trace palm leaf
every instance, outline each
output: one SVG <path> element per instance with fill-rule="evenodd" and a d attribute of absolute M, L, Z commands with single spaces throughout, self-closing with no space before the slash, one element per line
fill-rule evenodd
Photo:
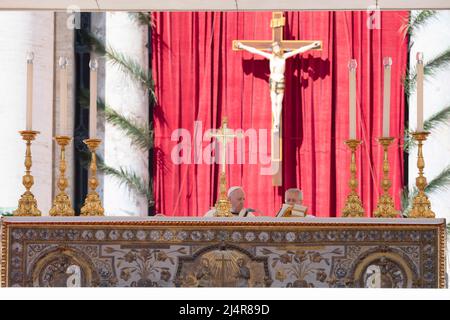
<path fill-rule="evenodd" d="M 450 48 L 449 48 L 432 59 L 427 62 L 424 66 L 424 75 L 432 77 L 450 65 Z M 417 79 L 417 70 L 412 70 L 407 81 L 405 78 L 405 85 L 409 85 L 407 91 L 409 93 L 415 92 Z"/>
<path fill-rule="evenodd" d="M 154 90 L 154 83 L 151 71 L 145 69 L 134 59 L 118 51 L 111 47 L 106 47 L 104 43 L 97 38 L 94 34 L 85 31 L 81 33 L 83 41 L 89 45 L 95 53 L 106 58 L 108 62 L 118 67 L 123 72 L 128 75 L 133 79 L 139 82 L 149 92 L 153 103 L 157 102 L 156 96 Z"/>
<path fill-rule="evenodd" d="M 448 106 L 433 115 L 424 122 L 424 127 L 425 131 L 435 132 L 442 126 L 450 126 L 450 106 Z M 404 148 L 405 152 L 409 152 L 418 145 L 417 144 L 412 136 L 413 131 L 409 129 L 405 129 L 404 142 L 405 140 Z"/>
<path fill-rule="evenodd" d="M 137 12 L 131 12 L 133 13 L 129 13 L 129 15 L 130 19 L 138 24 L 138 25 L 143 26 L 149 26 L 152 28 L 156 27 L 155 26 L 155 24 L 152 18 L 151 13 Z"/>
<path fill-rule="evenodd" d="M 153 131 L 148 125 L 140 124 L 133 120 L 124 116 L 111 108 L 106 107 L 105 112 L 106 121 L 116 127 L 121 129 L 127 137 L 131 138 L 132 144 L 144 151 L 147 151 L 153 148 Z"/>
<path fill-rule="evenodd" d="M 416 13 L 411 14 L 410 18 L 408 22 L 405 26 L 406 34 L 411 35 L 409 36 L 414 36 L 417 32 L 419 30 L 428 23 L 436 19 L 437 17 L 438 12 L 433 10 L 423 10 Z"/>
<path fill-rule="evenodd" d="M 98 109 L 103 111 L 105 115 L 106 121 L 112 125 L 123 130 L 126 136 L 131 140 L 133 145 L 137 147 L 143 151 L 150 151 L 153 147 L 153 140 L 154 134 L 153 130 L 150 126 L 145 124 L 141 124 L 136 121 L 121 114 L 112 108 L 106 105 L 102 99 L 97 100 Z M 89 91 L 84 90 L 80 93 L 79 100 L 81 105 L 87 107 L 89 100 Z"/>
<path fill-rule="evenodd" d="M 450 190 L 450 166 L 448 166 L 439 174 L 432 180 L 428 183 L 428 185 L 425 190 L 427 194 L 431 194 L 439 192 L 444 192 Z"/>
<path fill-rule="evenodd" d="M 99 170 L 104 174 L 116 178 L 120 185 L 124 185 L 131 191 L 135 191 L 139 195 L 144 196 L 147 200 L 149 204 L 152 200 L 152 196 L 149 188 L 147 183 L 134 172 L 128 170 L 122 167 L 117 169 L 106 165 L 102 160 L 98 165 Z"/>
<path fill-rule="evenodd" d="M 137 194 L 145 197 L 150 205 L 152 204 L 153 200 L 150 184 L 146 182 L 135 173 L 125 169 L 121 167 L 117 169 L 110 166 L 106 165 L 102 157 L 97 154 L 97 165 L 99 172 L 103 173 L 104 175 L 111 176 L 117 179 L 120 185 L 124 185 L 131 191 L 133 191 Z M 91 153 L 87 150 L 80 150 L 80 157 L 82 160 L 82 165 L 87 169 L 89 168 L 91 157 Z"/>
<path fill-rule="evenodd" d="M 433 131 L 437 130 L 440 126 L 444 125 L 449 126 L 450 124 L 450 106 L 445 107 L 445 108 L 431 116 L 429 119 L 424 122 L 424 129 L 427 131 Z"/>
<path fill-rule="evenodd" d="M 429 195 L 439 192 L 444 192 L 450 190 L 450 165 L 439 174 L 433 179 L 429 182 L 425 190 L 426 194 Z M 405 188 L 402 192 L 401 198 L 402 206 L 402 212 L 403 216 L 409 216 L 409 212 L 411 211 L 413 204 L 414 197 L 418 194 L 418 190 L 415 186 L 412 191 Z"/>

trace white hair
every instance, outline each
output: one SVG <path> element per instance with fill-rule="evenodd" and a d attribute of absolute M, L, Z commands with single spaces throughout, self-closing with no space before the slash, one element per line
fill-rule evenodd
<path fill-rule="evenodd" d="M 296 188 L 293 188 L 286 190 L 285 195 L 285 199 L 289 193 L 294 193 L 298 195 L 301 201 L 302 199 L 303 201 L 303 193 L 300 189 Z"/>
<path fill-rule="evenodd" d="M 232 194 L 233 193 L 238 190 L 242 190 L 243 192 L 243 188 L 239 186 L 234 186 L 229 189 L 227 194 L 228 198 L 230 198 Z"/>

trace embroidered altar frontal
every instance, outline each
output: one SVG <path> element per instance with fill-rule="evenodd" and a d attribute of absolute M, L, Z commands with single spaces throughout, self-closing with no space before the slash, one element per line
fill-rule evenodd
<path fill-rule="evenodd" d="M 354 287 L 421 288 L 445 288 L 445 249 L 446 233 L 445 220 L 437 219 L 416 220 L 358 219 L 295 219 L 249 218 L 245 221 L 236 219 L 156 218 L 30 218 L 8 217 L 2 219 L 2 254 L 1 285 L 11 287 L 193 287 L 304 287 L 337 288 Z"/>

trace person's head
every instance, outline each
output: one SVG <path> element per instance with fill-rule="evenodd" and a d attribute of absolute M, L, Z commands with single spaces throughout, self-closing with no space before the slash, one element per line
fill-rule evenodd
<path fill-rule="evenodd" d="M 245 260 L 243 258 L 239 258 L 237 261 L 238 266 L 241 267 L 245 266 L 246 264 Z"/>
<path fill-rule="evenodd" d="M 244 207 L 245 199 L 245 193 L 242 187 L 233 187 L 229 189 L 228 194 L 228 198 L 231 203 L 232 207 L 232 211 L 237 213 L 241 211 Z"/>
<path fill-rule="evenodd" d="M 202 266 L 205 267 L 209 267 L 209 260 L 205 258 L 204 258 L 200 261 L 202 262 Z"/>
<path fill-rule="evenodd" d="M 281 46 L 279 42 L 273 42 L 272 45 L 272 53 L 276 55 L 282 55 L 282 51 Z"/>
<path fill-rule="evenodd" d="M 291 206 L 298 205 L 302 205 L 303 203 L 303 194 L 301 190 L 296 188 L 291 188 L 293 189 L 288 189 L 285 194 L 285 203 Z"/>

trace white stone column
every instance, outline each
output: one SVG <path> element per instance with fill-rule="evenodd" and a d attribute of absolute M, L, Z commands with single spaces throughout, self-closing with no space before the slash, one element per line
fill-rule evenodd
<path fill-rule="evenodd" d="M 22 185 L 22 177 L 24 173 L 24 165 L 25 145 L 17 131 L 25 130 L 26 102 L 26 51 L 33 51 L 35 55 L 34 66 L 34 88 L 33 129 L 41 132 L 32 146 L 33 160 L 32 174 L 35 178 L 35 184 L 32 190 L 38 200 L 38 204 L 43 214 L 47 215 L 51 205 L 52 197 L 52 161 L 53 109 L 54 26 L 54 12 L 12 12 L 2 11 L 0 15 L 0 127 L 2 131 L 0 138 L 0 176 L 2 180 L 0 188 L 0 207 L 17 208 L 19 196 L 25 191 Z"/>
<path fill-rule="evenodd" d="M 144 123 L 148 122 L 149 109 L 147 93 L 140 84 L 133 80 L 114 65 L 107 63 L 106 68 L 105 91 L 106 103 L 120 113 Z M 147 28 L 139 25 L 130 18 L 128 13 L 122 12 L 106 13 L 106 43 L 117 51 L 133 58 L 146 68 L 148 67 L 148 49 L 146 48 L 148 32 Z M 107 165 L 117 168 L 122 167 L 135 172 L 140 177 L 148 181 L 148 152 L 143 152 L 132 146 L 129 138 L 125 136 L 124 132 L 106 123 L 105 128 L 105 161 Z M 107 215 L 147 216 L 148 207 L 146 197 L 136 196 L 136 192 L 129 192 L 125 186 L 120 186 L 115 178 L 106 176 L 104 181 L 104 204 Z"/>
<path fill-rule="evenodd" d="M 420 51 L 424 53 L 425 63 L 444 51 L 450 47 L 450 39 L 448 35 L 450 32 L 450 11 L 443 11 L 438 13 L 439 18 L 431 21 L 418 30 L 412 40 L 414 44 L 411 51 L 410 61 L 410 69 L 413 70 L 416 66 L 416 53 Z M 424 145 L 424 154 L 426 166 L 425 170 L 425 174 L 429 182 L 433 179 L 446 167 L 450 165 L 450 127 L 441 125 L 437 131 L 432 132 L 429 138 Z M 424 85 L 424 118 L 427 119 L 435 113 L 440 111 L 445 107 L 450 105 L 450 98 L 448 94 L 448 85 L 450 82 L 450 66 L 430 77 L 426 75 Z M 449 191 L 444 192 L 437 192 L 430 196 L 433 211 L 435 212 L 437 217 L 442 218 L 450 219 L 450 202 Z M 409 161 L 409 181 L 411 189 L 415 184 L 415 180 L 418 174 L 417 163 L 417 148 L 414 148 L 410 154 Z M 410 110 L 409 114 L 410 126 L 412 130 L 416 130 L 417 116 L 417 97 L 415 91 L 410 98 Z"/>

